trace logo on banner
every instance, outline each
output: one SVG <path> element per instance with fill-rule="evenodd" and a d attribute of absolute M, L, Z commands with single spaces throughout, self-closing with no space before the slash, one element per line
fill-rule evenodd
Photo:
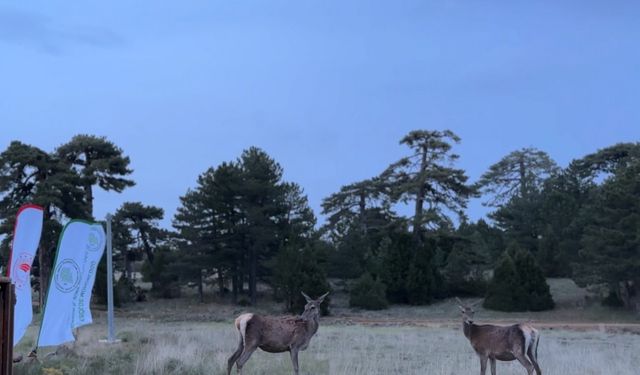
<path fill-rule="evenodd" d="M 70 259 L 64 259 L 59 265 L 56 270 L 54 279 L 55 283 L 57 289 L 64 293 L 68 293 L 76 289 L 80 283 L 80 270 L 77 264 L 74 260 Z"/>
<path fill-rule="evenodd" d="M 89 232 L 89 236 L 87 245 L 87 249 L 90 251 L 96 251 L 101 249 L 104 240 L 104 236 L 103 232 L 100 228 L 92 227 Z"/>
<path fill-rule="evenodd" d="M 28 285 L 30 274 L 31 265 L 33 260 L 33 256 L 27 253 L 20 253 L 16 259 L 14 267 L 12 271 L 11 276 L 15 284 L 16 289 L 21 289 L 27 285 Z"/>

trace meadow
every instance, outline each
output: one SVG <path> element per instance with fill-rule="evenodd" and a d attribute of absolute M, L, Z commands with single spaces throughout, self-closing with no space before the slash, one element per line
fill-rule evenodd
<path fill-rule="evenodd" d="M 247 308 L 217 303 L 198 304 L 191 297 L 174 300 L 158 300 L 137 304 L 117 311 L 117 337 L 123 341 L 116 344 L 100 343 L 106 332 L 104 311 L 94 312 L 95 324 L 79 329 L 78 341 L 59 350 L 56 355 L 49 355 L 55 348 L 40 348 L 38 361 L 25 361 L 15 366 L 16 375 L 46 374 L 50 375 L 73 374 L 225 374 L 226 360 L 236 347 L 237 337 L 231 322 L 234 316 Z M 479 373 L 479 361 L 462 333 L 459 319 L 452 301 L 445 301 L 429 306 L 416 307 L 400 306 L 378 312 L 353 311 L 344 305 L 344 296 L 338 293 L 334 296 L 333 316 L 321 318 L 321 327 L 306 351 L 300 354 L 300 374 L 435 374 L 450 375 Z M 477 321 L 504 323 L 526 320 L 541 328 L 539 359 L 544 374 L 580 374 L 637 374 L 640 362 L 637 351 L 640 346 L 640 327 L 636 316 L 620 311 L 607 310 L 596 304 L 576 307 L 576 301 L 582 298 L 563 281 L 551 282 L 559 306 L 552 312 L 511 314 L 491 312 L 479 309 Z M 269 354 L 257 350 L 245 366 L 245 374 L 292 374 L 289 354 Z M 524 369 L 516 362 L 498 362 L 499 375 L 524 374 Z M 33 326 L 17 349 L 20 354 L 28 351 L 33 344 L 37 326 Z M 265 313 L 279 313 L 279 305 L 266 303 L 256 310 Z"/>

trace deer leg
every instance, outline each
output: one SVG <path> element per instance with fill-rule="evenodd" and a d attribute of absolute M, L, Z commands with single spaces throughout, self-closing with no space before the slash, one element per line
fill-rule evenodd
<path fill-rule="evenodd" d="M 237 349 L 236 350 L 228 360 L 228 366 L 227 375 L 230 375 L 232 370 L 233 366 L 242 353 L 243 349 L 243 342 L 242 338 L 240 338 Z"/>
<path fill-rule="evenodd" d="M 524 354 L 517 354 L 519 355 L 515 355 L 516 359 L 524 366 L 527 371 L 527 375 L 532 375 L 534 371 L 534 367 Z"/>
<path fill-rule="evenodd" d="M 486 356 L 480 356 L 481 371 L 481 375 L 485 375 L 486 374 L 486 370 L 488 357 Z"/>
<path fill-rule="evenodd" d="M 291 349 L 290 352 L 291 360 L 292 362 L 295 375 L 297 375 L 299 374 L 298 355 L 298 350 L 294 349 Z"/>
<path fill-rule="evenodd" d="M 528 356 L 534 367 L 536 372 L 536 375 L 540 375 L 542 374 L 541 370 L 537 361 L 537 352 L 539 340 L 539 337 L 535 337 L 533 345 L 530 346 L 528 350 Z"/>
<path fill-rule="evenodd" d="M 496 359 L 494 358 L 490 358 L 491 372 L 492 375 L 496 375 Z"/>
<path fill-rule="evenodd" d="M 238 374 L 242 375 L 242 368 L 243 366 L 257 348 L 258 346 L 254 344 L 249 345 L 245 343 L 244 349 L 242 353 L 236 362 L 237 370 L 238 370 Z"/>

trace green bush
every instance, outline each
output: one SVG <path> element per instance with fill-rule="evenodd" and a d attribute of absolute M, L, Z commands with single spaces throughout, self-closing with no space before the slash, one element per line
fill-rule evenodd
<path fill-rule="evenodd" d="M 122 277 L 114 284 L 114 296 L 118 296 L 115 298 L 118 299 L 120 303 L 124 303 L 124 304 L 138 301 L 137 300 L 137 295 L 135 287 L 132 282 L 124 277 Z"/>
<path fill-rule="evenodd" d="M 286 308 L 289 312 L 296 313 L 303 311 L 306 301 L 300 292 L 304 292 L 312 298 L 316 298 L 331 290 L 323 268 L 319 265 L 318 253 L 314 247 L 310 246 L 299 248 L 294 244 L 281 248 L 273 261 L 272 267 L 273 275 L 272 283 L 276 290 L 277 296 L 284 300 L 286 304 Z M 321 306 L 321 312 L 324 316 L 329 314 L 330 296 L 327 296 Z"/>
<path fill-rule="evenodd" d="M 350 294 L 350 307 L 357 307 L 369 310 L 377 310 L 386 309 L 388 306 L 388 302 L 386 298 L 386 287 L 381 281 L 372 277 L 370 273 L 366 273 L 356 280 L 351 289 Z"/>
<path fill-rule="evenodd" d="M 602 306 L 616 307 L 614 308 L 623 307 L 624 303 L 617 293 L 613 290 L 610 290 L 608 294 L 601 302 Z"/>
<path fill-rule="evenodd" d="M 526 311 L 526 301 L 524 289 L 522 288 L 519 276 L 518 276 L 514 262 L 508 252 L 504 252 L 500 258 L 494 271 L 494 275 L 487 288 L 487 294 L 484 301 L 483 306 L 489 309 L 503 311 Z"/>
<path fill-rule="evenodd" d="M 93 302 L 100 305 L 107 305 L 107 269 L 106 256 L 103 256 L 101 260 L 98 265 L 96 273 L 96 279 L 94 284 L 93 295 Z M 114 306 L 121 307 L 120 295 L 115 291 L 116 287 L 115 277 L 113 280 L 114 292 L 113 296 L 114 298 Z"/>
<path fill-rule="evenodd" d="M 418 305 L 431 303 L 443 286 L 442 280 L 434 264 L 434 253 L 429 244 L 415 248 L 415 253 L 407 275 L 406 288 L 409 304 Z"/>
<path fill-rule="evenodd" d="M 478 265 L 481 261 L 470 245 L 465 243 L 459 242 L 454 245 L 446 260 L 446 265 L 443 270 L 443 274 L 446 286 L 446 291 L 449 296 L 485 296 L 487 289 L 487 283 L 483 277 L 482 270 Z"/>
<path fill-rule="evenodd" d="M 506 311 L 539 311 L 552 309 L 554 304 L 550 291 L 542 270 L 531 253 L 527 250 L 523 250 L 514 245 L 509 248 L 500 258 L 494 271 L 494 275 L 487 288 L 487 293 L 484 303 L 484 307 L 495 310 Z"/>
<path fill-rule="evenodd" d="M 335 249 L 331 253 L 329 259 L 329 267 L 328 272 L 331 277 L 345 279 L 355 279 L 362 275 L 365 255 L 368 245 L 366 239 L 361 235 L 359 231 L 350 231 Z"/>
<path fill-rule="evenodd" d="M 555 305 L 551 295 L 549 286 L 542 270 L 538 265 L 534 257 L 529 251 L 520 249 L 515 255 L 514 262 L 517 272 L 520 278 L 522 287 L 524 290 L 527 310 L 534 311 L 540 311 L 552 309 Z"/>
<path fill-rule="evenodd" d="M 143 275 L 144 280 L 152 283 L 151 293 L 155 296 L 162 298 L 175 298 L 179 297 L 181 293 L 178 274 L 169 266 L 175 261 L 176 255 L 167 250 L 160 250 L 156 252 L 153 264 L 146 260 L 141 270 Z"/>
<path fill-rule="evenodd" d="M 394 237 L 391 241 L 386 241 L 381 251 L 382 261 L 383 266 L 381 272 L 382 281 L 386 287 L 387 300 L 393 303 L 408 303 L 407 286 L 407 277 L 412 257 L 411 248 L 412 250 L 411 235 L 404 233 L 394 234 Z"/>

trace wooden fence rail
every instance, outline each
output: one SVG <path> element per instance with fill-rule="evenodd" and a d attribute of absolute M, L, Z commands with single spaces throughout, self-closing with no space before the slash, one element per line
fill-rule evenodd
<path fill-rule="evenodd" d="M 13 357 L 13 339 L 14 317 L 14 310 L 15 298 L 14 287 L 9 278 L 0 277 L 0 351 L 0 375 L 12 375 Z"/>

